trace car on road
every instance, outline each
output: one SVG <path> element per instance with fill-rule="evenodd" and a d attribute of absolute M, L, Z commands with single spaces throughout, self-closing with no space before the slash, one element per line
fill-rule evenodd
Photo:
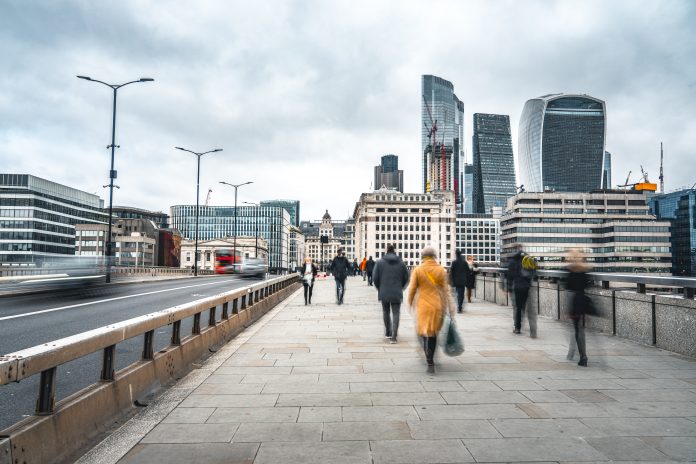
<path fill-rule="evenodd" d="M 249 257 L 243 259 L 239 267 L 239 274 L 246 277 L 251 277 L 264 278 L 268 272 L 268 266 L 264 258 L 255 258 Z"/>

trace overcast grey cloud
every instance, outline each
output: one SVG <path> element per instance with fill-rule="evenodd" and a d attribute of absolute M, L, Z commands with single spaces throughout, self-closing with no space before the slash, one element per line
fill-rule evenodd
<path fill-rule="evenodd" d="M 349 216 L 358 197 L 370 188 L 373 167 L 386 152 L 398 154 L 407 191 L 417 191 L 420 185 L 420 75 L 435 74 L 453 82 L 457 96 L 465 102 L 465 145 L 470 155 L 472 115 L 477 112 L 509 114 L 513 128 L 513 146 L 517 155 L 517 123 L 526 99 L 553 92 L 583 92 L 607 101 L 607 148 L 613 155 L 614 184 L 644 166 L 654 182 L 658 174 L 660 141 L 665 142 L 665 178 L 667 190 L 696 183 L 696 28 L 696 1 L 340 1 L 70 2 L 0 1 L 0 172 L 29 173 L 106 196 L 111 120 L 111 95 L 108 88 L 75 78 L 78 73 L 118 84 L 146 75 L 156 82 L 129 86 L 118 93 L 116 169 L 120 172 L 114 203 L 167 211 L 170 205 L 195 203 L 195 157 L 173 149 L 179 145 L 198 151 L 220 147 L 225 150 L 202 159 L 201 197 L 212 187 L 211 205 L 231 204 L 234 193 L 217 182 L 255 182 L 240 190 L 240 202 L 285 197 L 302 201 L 302 219 L 318 219 L 326 208 L 338 219 Z"/>

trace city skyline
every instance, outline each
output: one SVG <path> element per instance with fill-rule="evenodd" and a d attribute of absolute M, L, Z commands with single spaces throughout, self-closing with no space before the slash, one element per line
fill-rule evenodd
<path fill-rule="evenodd" d="M 195 203 L 195 158 L 173 150 L 176 145 L 202 151 L 219 147 L 226 150 L 203 158 L 201 168 L 201 193 L 212 187 L 211 205 L 231 205 L 232 193 L 216 187 L 219 180 L 255 182 L 240 191 L 240 202 L 274 198 L 300 199 L 303 219 L 319 218 L 327 207 L 338 217 L 347 217 L 360 194 L 369 190 L 371 171 L 382 153 L 399 153 L 405 191 L 421 192 L 421 75 L 433 74 L 453 82 L 459 99 L 465 102 L 463 147 L 471 164 L 472 113 L 510 114 L 514 157 L 518 157 L 517 133 L 522 107 L 528 99 L 555 92 L 584 93 L 603 99 L 607 106 L 607 151 L 611 151 L 614 184 L 643 165 L 655 181 L 659 169 L 659 142 L 664 142 L 666 192 L 694 184 L 693 174 L 681 167 L 694 158 L 690 127 L 696 125 L 696 110 L 690 103 L 696 94 L 695 34 L 690 27 L 696 17 L 695 5 L 684 1 L 644 2 L 639 10 L 630 2 L 537 2 L 518 8 L 513 3 L 444 2 L 445 16 L 416 3 L 302 2 L 274 6 L 212 3 L 192 11 L 174 3 L 165 15 L 153 4 L 103 2 L 98 9 L 79 4 L 27 2 L 0 6 L 0 45 L 8 71 L 1 75 L 0 173 L 27 173 L 108 198 L 107 190 L 111 120 L 111 96 L 108 90 L 77 79 L 78 73 L 118 84 L 142 77 L 154 77 L 155 83 L 128 87 L 119 92 L 116 140 L 117 185 L 113 203 L 166 212 L 171 205 Z M 442 25 L 438 35 L 413 34 L 435 21 Z M 482 36 L 495 37 L 490 43 L 479 40 Z"/>

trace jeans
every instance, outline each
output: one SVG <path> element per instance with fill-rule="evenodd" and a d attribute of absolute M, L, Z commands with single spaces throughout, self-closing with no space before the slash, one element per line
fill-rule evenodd
<path fill-rule="evenodd" d="M 337 278 L 335 279 L 336 285 L 336 294 L 337 302 L 338 304 L 342 304 L 345 291 L 345 278 L 341 279 L 342 278 Z"/>
<path fill-rule="evenodd" d="M 515 297 L 514 306 L 514 327 L 516 331 L 520 331 L 521 327 L 522 312 L 525 311 L 529 293 L 529 288 L 525 289 L 515 289 L 514 293 Z M 530 309 L 526 311 L 529 324 L 530 336 L 535 337 L 537 332 L 536 316 L 536 312 Z"/>
<path fill-rule="evenodd" d="M 313 285 L 306 282 L 303 282 L 304 292 L 304 296 L 305 304 L 310 303 L 311 305 L 311 299 L 312 295 Z"/>
<path fill-rule="evenodd" d="M 461 312 L 463 307 L 465 294 L 465 287 L 454 287 L 456 288 L 457 298 L 457 309 L 460 313 Z"/>
<path fill-rule="evenodd" d="M 574 331 L 571 335 L 568 354 L 568 359 L 572 359 L 574 356 L 576 346 L 580 355 L 580 359 L 587 358 L 586 351 L 585 332 L 581 317 L 577 317 L 572 319 L 573 323 Z"/>
<path fill-rule="evenodd" d="M 372 272 L 368 272 L 367 275 L 367 277 L 368 285 L 371 286 L 373 285 L 372 280 Z"/>
<path fill-rule="evenodd" d="M 431 337 L 422 337 L 423 346 L 426 358 L 427 364 L 432 366 L 434 363 L 434 356 L 437 344 L 436 343 L 436 335 Z"/>
<path fill-rule="evenodd" d="M 466 289 L 467 299 L 469 303 L 471 303 L 472 289 L 472 287 L 467 287 Z"/>
<path fill-rule="evenodd" d="M 389 337 L 393 340 L 396 340 L 398 331 L 400 316 L 400 302 L 382 302 L 383 317 L 385 328 L 385 336 Z"/>

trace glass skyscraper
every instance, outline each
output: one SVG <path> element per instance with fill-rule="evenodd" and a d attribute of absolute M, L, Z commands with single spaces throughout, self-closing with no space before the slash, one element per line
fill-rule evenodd
<path fill-rule="evenodd" d="M 422 114 L 421 136 L 422 142 L 421 152 L 422 158 L 422 185 L 424 193 L 436 190 L 454 190 L 456 201 L 460 208 L 463 198 L 463 177 L 462 172 L 464 155 L 463 148 L 463 126 L 464 104 L 454 93 L 454 87 L 452 83 L 439 77 L 431 75 L 423 75 L 421 104 Z M 437 128 L 432 141 L 431 132 L 434 121 Z"/>
<path fill-rule="evenodd" d="M 490 213 L 492 207 L 499 207 L 506 208 L 507 199 L 516 194 L 516 181 L 509 115 L 504 115 L 476 113 L 473 117 L 473 213 L 486 214 Z"/>
<path fill-rule="evenodd" d="M 403 170 L 398 170 L 398 156 L 391 154 L 381 156 L 381 164 L 374 167 L 374 190 L 378 190 L 383 186 L 403 193 Z"/>
<path fill-rule="evenodd" d="M 466 214 L 473 214 L 473 190 L 474 166 L 471 164 L 464 164 L 464 201 L 463 212 Z"/>
<path fill-rule="evenodd" d="M 611 170 L 611 152 L 605 151 L 603 172 L 602 187 L 605 189 L 612 189 Z"/>
<path fill-rule="evenodd" d="M 672 273 L 676 276 L 696 276 L 696 189 L 684 189 L 675 192 L 653 196 L 649 201 L 651 213 L 656 215 L 660 219 L 671 220 Z"/>
<path fill-rule="evenodd" d="M 271 200 L 267 201 L 261 201 L 260 204 L 261 207 L 281 207 L 285 209 L 288 213 L 290 217 L 290 224 L 296 227 L 299 227 L 300 221 L 300 201 L 296 200 Z"/>
<path fill-rule="evenodd" d="M 526 101 L 520 120 L 518 145 L 519 155 L 520 181 L 527 192 L 539 192 L 549 189 L 561 192 L 586 192 L 601 188 L 603 179 L 605 146 L 606 122 L 605 102 L 587 95 L 551 94 Z"/>

